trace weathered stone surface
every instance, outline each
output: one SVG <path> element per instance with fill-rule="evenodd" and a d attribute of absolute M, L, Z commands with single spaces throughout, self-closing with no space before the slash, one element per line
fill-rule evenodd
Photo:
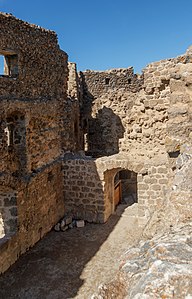
<path fill-rule="evenodd" d="M 140 243 L 138 247 L 130 248 L 122 258 L 120 270 L 114 282 L 101 286 L 98 295 L 93 295 L 92 298 L 97 299 L 118 298 L 135 299 L 166 298 L 172 298 L 181 299 L 190 298 L 192 294 L 192 223 L 185 224 L 186 225 L 170 231 L 164 235 L 158 235 L 149 241 Z"/>
<path fill-rule="evenodd" d="M 5 73 L 0 75 L 0 153 L 1 157 L 0 164 L 0 232 L 1 241 L 0 252 L 0 273 L 6 270 L 17 258 L 46 234 L 58 221 L 64 213 L 62 166 L 62 151 L 72 149 L 74 142 L 72 138 L 66 143 L 71 128 L 63 125 L 68 116 L 64 111 L 66 106 L 68 70 L 67 59 L 67 54 L 60 49 L 57 42 L 57 38 L 55 33 L 27 23 L 17 19 L 11 15 L 0 13 L 0 53 L 5 59 Z"/>

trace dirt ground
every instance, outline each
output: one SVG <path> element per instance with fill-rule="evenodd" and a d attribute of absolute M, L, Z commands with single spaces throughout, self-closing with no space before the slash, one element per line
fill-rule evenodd
<path fill-rule="evenodd" d="M 11 298 L 24 299 L 68 299 L 72 298 L 85 299 L 89 299 L 96 290 L 100 284 L 112 280 L 119 266 L 120 256 L 126 251 L 128 247 L 137 243 L 142 230 L 138 228 L 137 219 L 134 215 L 136 214 L 137 204 L 128 207 L 123 205 L 119 205 L 116 213 L 111 216 L 107 223 L 103 224 L 88 224 L 83 228 L 76 228 L 63 232 L 57 232 L 51 231 L 28 252 L 21 257 L 9 270 L 0 277 L 0 299 L 7 299 Z"/>

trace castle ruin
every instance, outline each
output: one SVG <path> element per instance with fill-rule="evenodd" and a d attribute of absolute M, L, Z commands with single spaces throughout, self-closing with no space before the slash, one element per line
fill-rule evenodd
<path fill-rule="evenodd" d="M 192 214 L 192 116 L 192 51 L 190 47 L 185 54 L 178 57 L 153 63 L 147 66 L 140 75 L 135 74 L 132 67 L 125 69 L 114 69 L 106 71 L 88 71 L 77 73 L 75 64 L 68 62 L 68 55 L 59 48 L 55 33 L 17 19 L 11 15 L 0 13 L 0 55 L 4 60 L 4 70 L 0 75 L 0 151 L 1 155 L 0 166 L 0 272 L 3 272 L 40 239 L 67 213 L 89 222 L 104 223 L 114 211 L 119 202 L 123 201 L 129 204 L 137 203 L 138 223 L 144 226 L 159 211 L 167 211 L 168 218 L 167 225 L 171 225 L 191 218 Z"/>

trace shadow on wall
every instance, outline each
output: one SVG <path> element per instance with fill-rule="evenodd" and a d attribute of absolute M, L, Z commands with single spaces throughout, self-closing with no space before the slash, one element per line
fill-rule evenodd
<path fill-rule="evenodd" d="M 89 91 L 84 78 L 83 74 L 81 74 L 81 77 L 83 89 L 83 102 L 81 106 L 81 126 L 84 136 L 84 149 L 87 155 L 90 155 L 96 158 L 103 156 L 108 156 L 116 154 L 119 152 L 119 139 L 124 137 L 125 130 L 120 118 L 118 115 L 116 115 L 112 109 L 105 106 L 97 110 L 97 103 L 95 103 L 95 99 L 97 101 L 94 97 Z"/>
<path fill-rule="evenodd" d="M 107 156 L 119 153 L 119 139 L 123 137 L 125 131 L 119 116 L 114 113 L 113 110 L 104 106 L 103 108 L 99 110 L 95 118 L 91 118 L 88 123 L 87 146 L 87 153 L 95 157 Z"/>

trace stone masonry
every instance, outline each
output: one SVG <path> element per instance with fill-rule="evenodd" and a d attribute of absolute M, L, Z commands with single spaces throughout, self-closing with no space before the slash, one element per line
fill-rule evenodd
<path fill-rule="evenodd" d="M 69 128 L 64 126 L 66 114 L 64 113 L 67 102 L 67 78 L 68 74 L 67 59 L 67 54 L 59 49 L 56 33 L 26 23 L 7 14 L 0 14 L 0 54 L 4 57 L 5 61 L 5 73 L 0 76 L 0 151 L 1 155 L 0 168 L 0 232 L 1 236 L 0 243 L 0 272 L 5 271 L 18 257 L 32 246 L 49 231 L 56 222 L 63 216 L 64 212 L 62 162 L 62 154 L 64 150 L 72 150 L 74 142 L 65 142 Z M 8 73 L 6 67 L 10 67 Z"/>
<path fill-rule="evenodd" d="M 115 177 L 123 169 L 135 174 L 138 213 L 139 224 L 154 227 L 160 216 L 166 219 L 164 227 L 179 222 L 184 222 L 192 216 L 191 164 L 192 160 L 192 104 L 192 50 L 190 49 L 182 56 L 153 63 L 147 66 L 140 75 L 134 74 L 133 68 L 96 71 L 77 72 L 75 63 L 68 62 L 67 54 L 60 49 L 55 33 L 17 19 L 11 15 L 0 13 L 0 55 L 4 57 L 4 73 L 0 75 L 0 152 L 1 156 L 0 171 L 0 272 L 5 271 L 18 257 L 32 246 L 50 230 L 65 214 L 91 222 L 104 223 L 115 210 Z"/>

